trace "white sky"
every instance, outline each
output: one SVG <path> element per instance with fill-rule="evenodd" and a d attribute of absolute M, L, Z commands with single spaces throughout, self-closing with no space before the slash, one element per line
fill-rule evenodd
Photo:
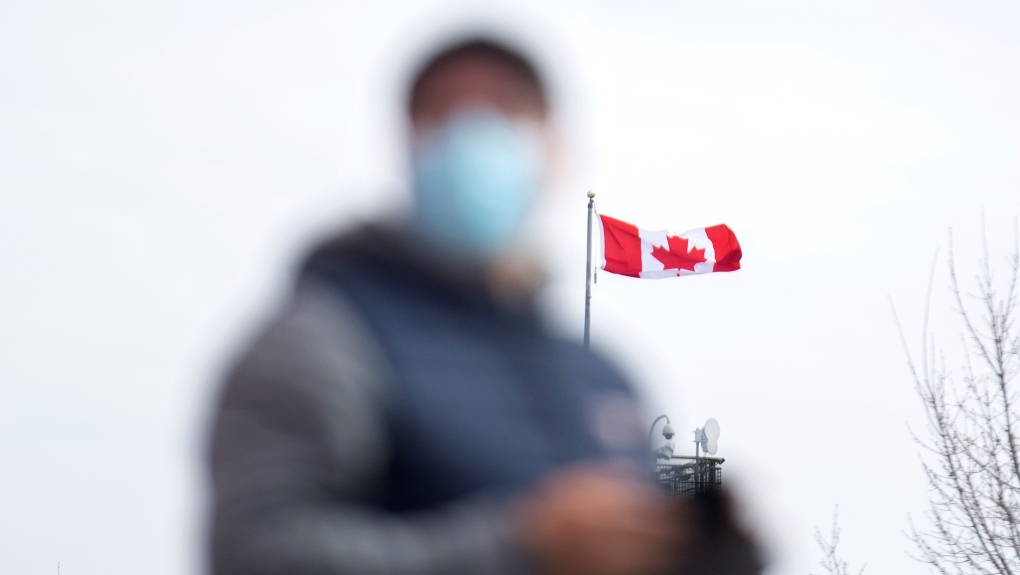
<path fill-rule="evenodd" d="M 1020 8 L 1012 2 L 600 1 L 533 0 L 494 13 L 517 22 L 548 55 L 563 86 L 564 130 L 573 161 L 546 214 L 553 281 L 547 300 L 560 326 L 579 336 L 583 307 L 584 191 L 594 186 L 600 211 L 646 227 L 682 230 L 726 221 L 744 245 L 744 270 L 731 274 L 643 282 L 600 274 L 593 303 L 593 341 L 622 364 L 646 390 L 651 411 L 670 413 L 682 438 L 711 415 L 719 419 L 726 481 L 739 486 L 776 553 L 775 574 L 817 573 L 813 526 L 827 527 L 838 503 L 846 558 L 872 575 L 925 572 L 907 556 L 907 514 L 921 515 L 926 490 L 906 424 L 922 422 L 887 303 L 893 297 L 912 345 L 919 342 L 922 306 L 932 256 L 941 244 L 931 323 L 943 341 L 956 342 L 945 275 L 946 228 L 955 227 L 958 260 L 976 260 L 982 207 L 993 253 L 1005 252 L 1020 202 Z M 227 1 L 139 2 L 105 0 L 0 4 L 0 573 L 50 573 L 60 560 L 64 575 L 177 574 L 199 571 L 203 503 L 200 457 L 210 394 L 222 363 L 282 295 L 291 264 L 314 230 L 386 210 L 400 201 L 402 173 L 393 87 L 400 61 L 451 18 L 491 10 L 421 1 Z"/>

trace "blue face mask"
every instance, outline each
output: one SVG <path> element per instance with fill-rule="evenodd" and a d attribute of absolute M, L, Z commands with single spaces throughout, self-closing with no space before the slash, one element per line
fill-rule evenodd
<path fill-rule="evenodd" d="M 480 109 L 457 114 L 442 126 L 419 141 L 414 158 L 414 190 L 420 227 L 431 237 L 460 250 L 489 255 L 509 243 L 523 227 L 541 184 L 545 157 L 538 131 L 518 124 L 494 112 Z"/>

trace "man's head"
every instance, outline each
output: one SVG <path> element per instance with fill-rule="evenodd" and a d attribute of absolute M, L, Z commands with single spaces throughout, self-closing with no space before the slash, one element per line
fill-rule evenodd
<path fill-rule="evenodd" d="M 482 255 L 492 255 L 515 242 L 545 182 L 550 162 L 549 104 L 544 83 L 535 68 L 523 55 L 495 41 L 473 38 L 445 48 L 426 60 L 412 79 L 407 98 L 407 111 L 410 123 L 417 224 L 428 235 L 453 248 Z"/>
<path fill-rule="evenodd" d="M 510 48 L 486 39 L 471 39 L 443 49 L 430 58 L 419 68 L 410 87 L 407 99 L 407 112 L 415 130 L 440 123 L 461 109 L 480 106 L 489 106 L 508 117 L 543 122 L 548 118 L 549 104 L 544 83 L 534 66 L 523 56 Z"/>

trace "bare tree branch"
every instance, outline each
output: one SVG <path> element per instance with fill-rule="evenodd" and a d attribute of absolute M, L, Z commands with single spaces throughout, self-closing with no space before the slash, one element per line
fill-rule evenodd
<path fill-rule="evenodd" d="M 833 520 L 830 538 L 826 539 L 816 527 L 815 532 L 816 541 L 822 553 L 822 559 L 820 563 L 825 573 L 829 575 L 847 575 L 849 574 L 847 561 L 841 558 L 838 552 L 838 547 L 841 530 L 838 524 L 838 505 L 834 510 Z M 857 575 L 862 575 L 866 566 L 865 564 L 857 571 Z"/>
<path fill-rule="evenodd" d="M 936 572 L 946 575 L 1020 575 L 1020 437 L 1020 394 L 1015 381 L 1020 368 L 1020 334 L 1016 322 L 1020 273 L 1020 233 L 1015 219 L 1012 249 L 1006 259 L 1006 278 L 998 278 L 989 254 L 982 217 L 982 252 L 974 282 L 977 292 L 968 295 L 960 288 L 950 229 L 948 266 L 954 308 L 965 328 L 961 344 L 966 358 L 958 375 L 948 370 L 933 335 L 928 332 L 928 318 L 933 274 L 929 280 L 922 335 L 923 341 L 921 366 L 914 364 L 897 317 L 896 324 L 916 391 L 925 409 L 927 432 L 923 438 L 911 431 L 913 437 L 922 449 L 922 466 L 929 488 L 928 528 L 920 529 L 910 519 L 908 534 L 916 549 L 914 558 L 931 566 Z"/>

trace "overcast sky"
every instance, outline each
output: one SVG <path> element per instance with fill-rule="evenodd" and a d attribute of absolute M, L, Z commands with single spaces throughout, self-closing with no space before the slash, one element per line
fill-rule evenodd
<path fill-rule="evenodd" d="M 838 503 L 846 559 L 873 575 L 922 573 L 903 534 L 910 513 L 923 525 L 925 486 L 908 426 L 924 430 L 888 302 L 893 298 L 915 354 L 920 343 L 923 300 L 933 256 L 939 246 L 931 325 L 954 354 L 959 328 L 948 309 L 946 229 L 952 227 L 965 279 L 978 255 L 982 208 L 993 258 L 1005 255 L 1020 206 L 1020 11 L 1015 2 L 597 1 L 533 0 L 500 7 L 420 1 L 97 1 L 4 2 L 0 7 L 0 573 L 52 573 L 60 560 L 65 575 L 198 573 L 205 496 L 201 455 L 212 394 L 225 361 L 284 297 L 292 263 L 310 239 L 326 228 L 397 210 L 405 196 L 396 87 L 406 61 L 443 30 L 467 18 L 509 23 L 541 55 L 557 82 L 567 161 L 549 202 L 540 239 L 553 278 L 545 300 L 559 329 L 579 338 L 583 313 L 585 191 L 595 188 L 600 211 L 648 228 L 685 229 L 726 222 L 744 245 L 744 269 L 736 273 L 665 280 L 637 280 L 600 274 L 593 301 L 593 343 L 622 365 L 646 393 L 649 415 L 669 413 L 683 440 L 710 415 L 720 420 L 725 482 L 738 487 L 776 555 L 773 574 L 818 573 L 813 529 L 828 526 Z"/>

